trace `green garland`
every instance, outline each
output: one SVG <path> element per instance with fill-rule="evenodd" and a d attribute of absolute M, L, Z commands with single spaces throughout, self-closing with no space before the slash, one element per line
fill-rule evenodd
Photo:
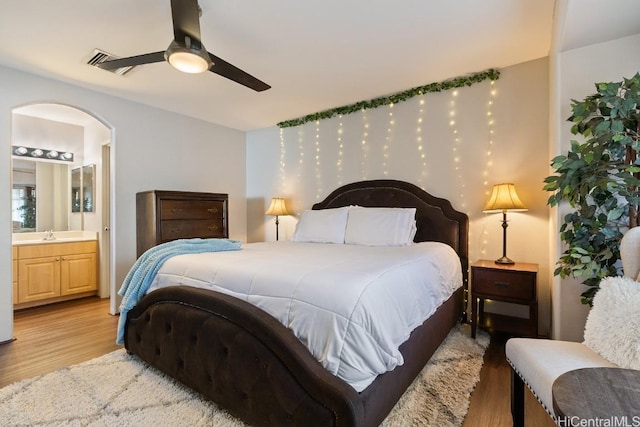
<path fill-rule="evenodd" d="M 442 82 L 432 83 L 410 89 L 394 94 L 335 108 L 311 114 L 298 118 L 281 122 L 277 124 L 280 128 L 293 127 L 312 121 L 331 118 L 337 115 L 343 115 L 350 114 L 365 109 L 370 109 L 391 104 L 395 104 L 426 93 L 440 92 L 454 88 L 466 86 L 470 86 L 488 79 L 493 80 L 497 80 L 500 75 L 500 71 L 496 69 L 488 69 L 488 70 L 464 76 L 456 77 Z"/>

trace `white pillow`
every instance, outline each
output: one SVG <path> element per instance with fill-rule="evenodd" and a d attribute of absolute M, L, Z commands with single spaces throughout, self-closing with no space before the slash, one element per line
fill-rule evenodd
<path fill-rule="evenodd" d="M 600 288 L 594 297 L 593 304 L 586 322 L 584 334 L 584 344 L 592 350 L 611 362 L 623 368 L 640 369 L 640 317 L 638 313 L 640 305 L 640 283 L 626 277 L 605 277 L 600 283 Z"/>
<path fill-rule="evenodd" d="M 330 243 L 344 243 L 346 226 L 348 215 L 349 207 L 341 207 L 341 208 L 314 210 L 306 210 L 302 212 L 300 219 L 292 236 L 290 241 L 301 242 Z"/>
<path fill-rule="evenodd" d="M 352 207 L 349 212 L 345 236 L 345 243 L 373 246 L 402 246 L 411 245 L 416 232 L 415 214 L 416 208 L 378 208 Z"/>

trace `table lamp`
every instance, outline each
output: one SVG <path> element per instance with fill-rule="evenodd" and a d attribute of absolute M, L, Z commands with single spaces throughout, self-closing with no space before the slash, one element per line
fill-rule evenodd
<path fill-rule="evenodd" d="M 500 264 L 514 264 L 514 262 L 506 256 L 507 229 L 508 225 L 507 220 L 507 211 L 526 211 L 527 209 L 518 196 L 516 192 L 515 185 L 511 183 L 501 183 L 493 186 L 491 195 L 483 211 L 485 213 L 502 212 L 503 216 L 502 222 L 503 234 L 503 250 L 502 257 L 495 260 L 495 263 Z"/>
<path fill-rule="evenodd" d="M 286 215 L 291 215 L 291 213 L 286 206 L 286 202 L 284 198 L 272 198 L 271 202 L 265 214 L 266 215 L 271 215 L 275 216 L 276 234 L 276 242 L 279 238 L 278 232 L 279 222 L 279 216 Z"/>

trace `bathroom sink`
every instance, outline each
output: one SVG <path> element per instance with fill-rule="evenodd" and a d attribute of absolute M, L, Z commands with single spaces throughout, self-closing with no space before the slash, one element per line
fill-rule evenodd
<path fill-rule="evenodd" d="M 98 239 L 96 232 L 82 232 L 61 231 L 53 233 L 53 239 L 44 239 L 49 234 L 40 232 L 27 234 L 26 233 L 13 235 L 12 244 L 17 245 L 52 244 L 56 243 L 75 242 L 94 240 Z"/>

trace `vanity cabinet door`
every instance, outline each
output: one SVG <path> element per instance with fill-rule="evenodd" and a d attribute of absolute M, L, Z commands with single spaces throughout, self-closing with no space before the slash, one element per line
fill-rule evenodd
<path fill-rule="evenodd" d="M 18 261 L 18 303 L 23 303 L 42 300 L 56 297 L 60 295 L 60 256 L 47 257 L 26 259 Z"/>
<path fill-rule="evenodd" d="M 17 301 L 14 300 L 15 308 L 19 309 L 97 294 L 97 241 L 60 242 L 26 245 L 17 247 L 17 292 Z"/>
<path fill-rule="evenodd" d="M 60 262 L 60 270 L 61 296 L 69 295 L 97 290 L 96 275 L 96 253 L 85 253 L 87 254 L 63 255 Z"/>

